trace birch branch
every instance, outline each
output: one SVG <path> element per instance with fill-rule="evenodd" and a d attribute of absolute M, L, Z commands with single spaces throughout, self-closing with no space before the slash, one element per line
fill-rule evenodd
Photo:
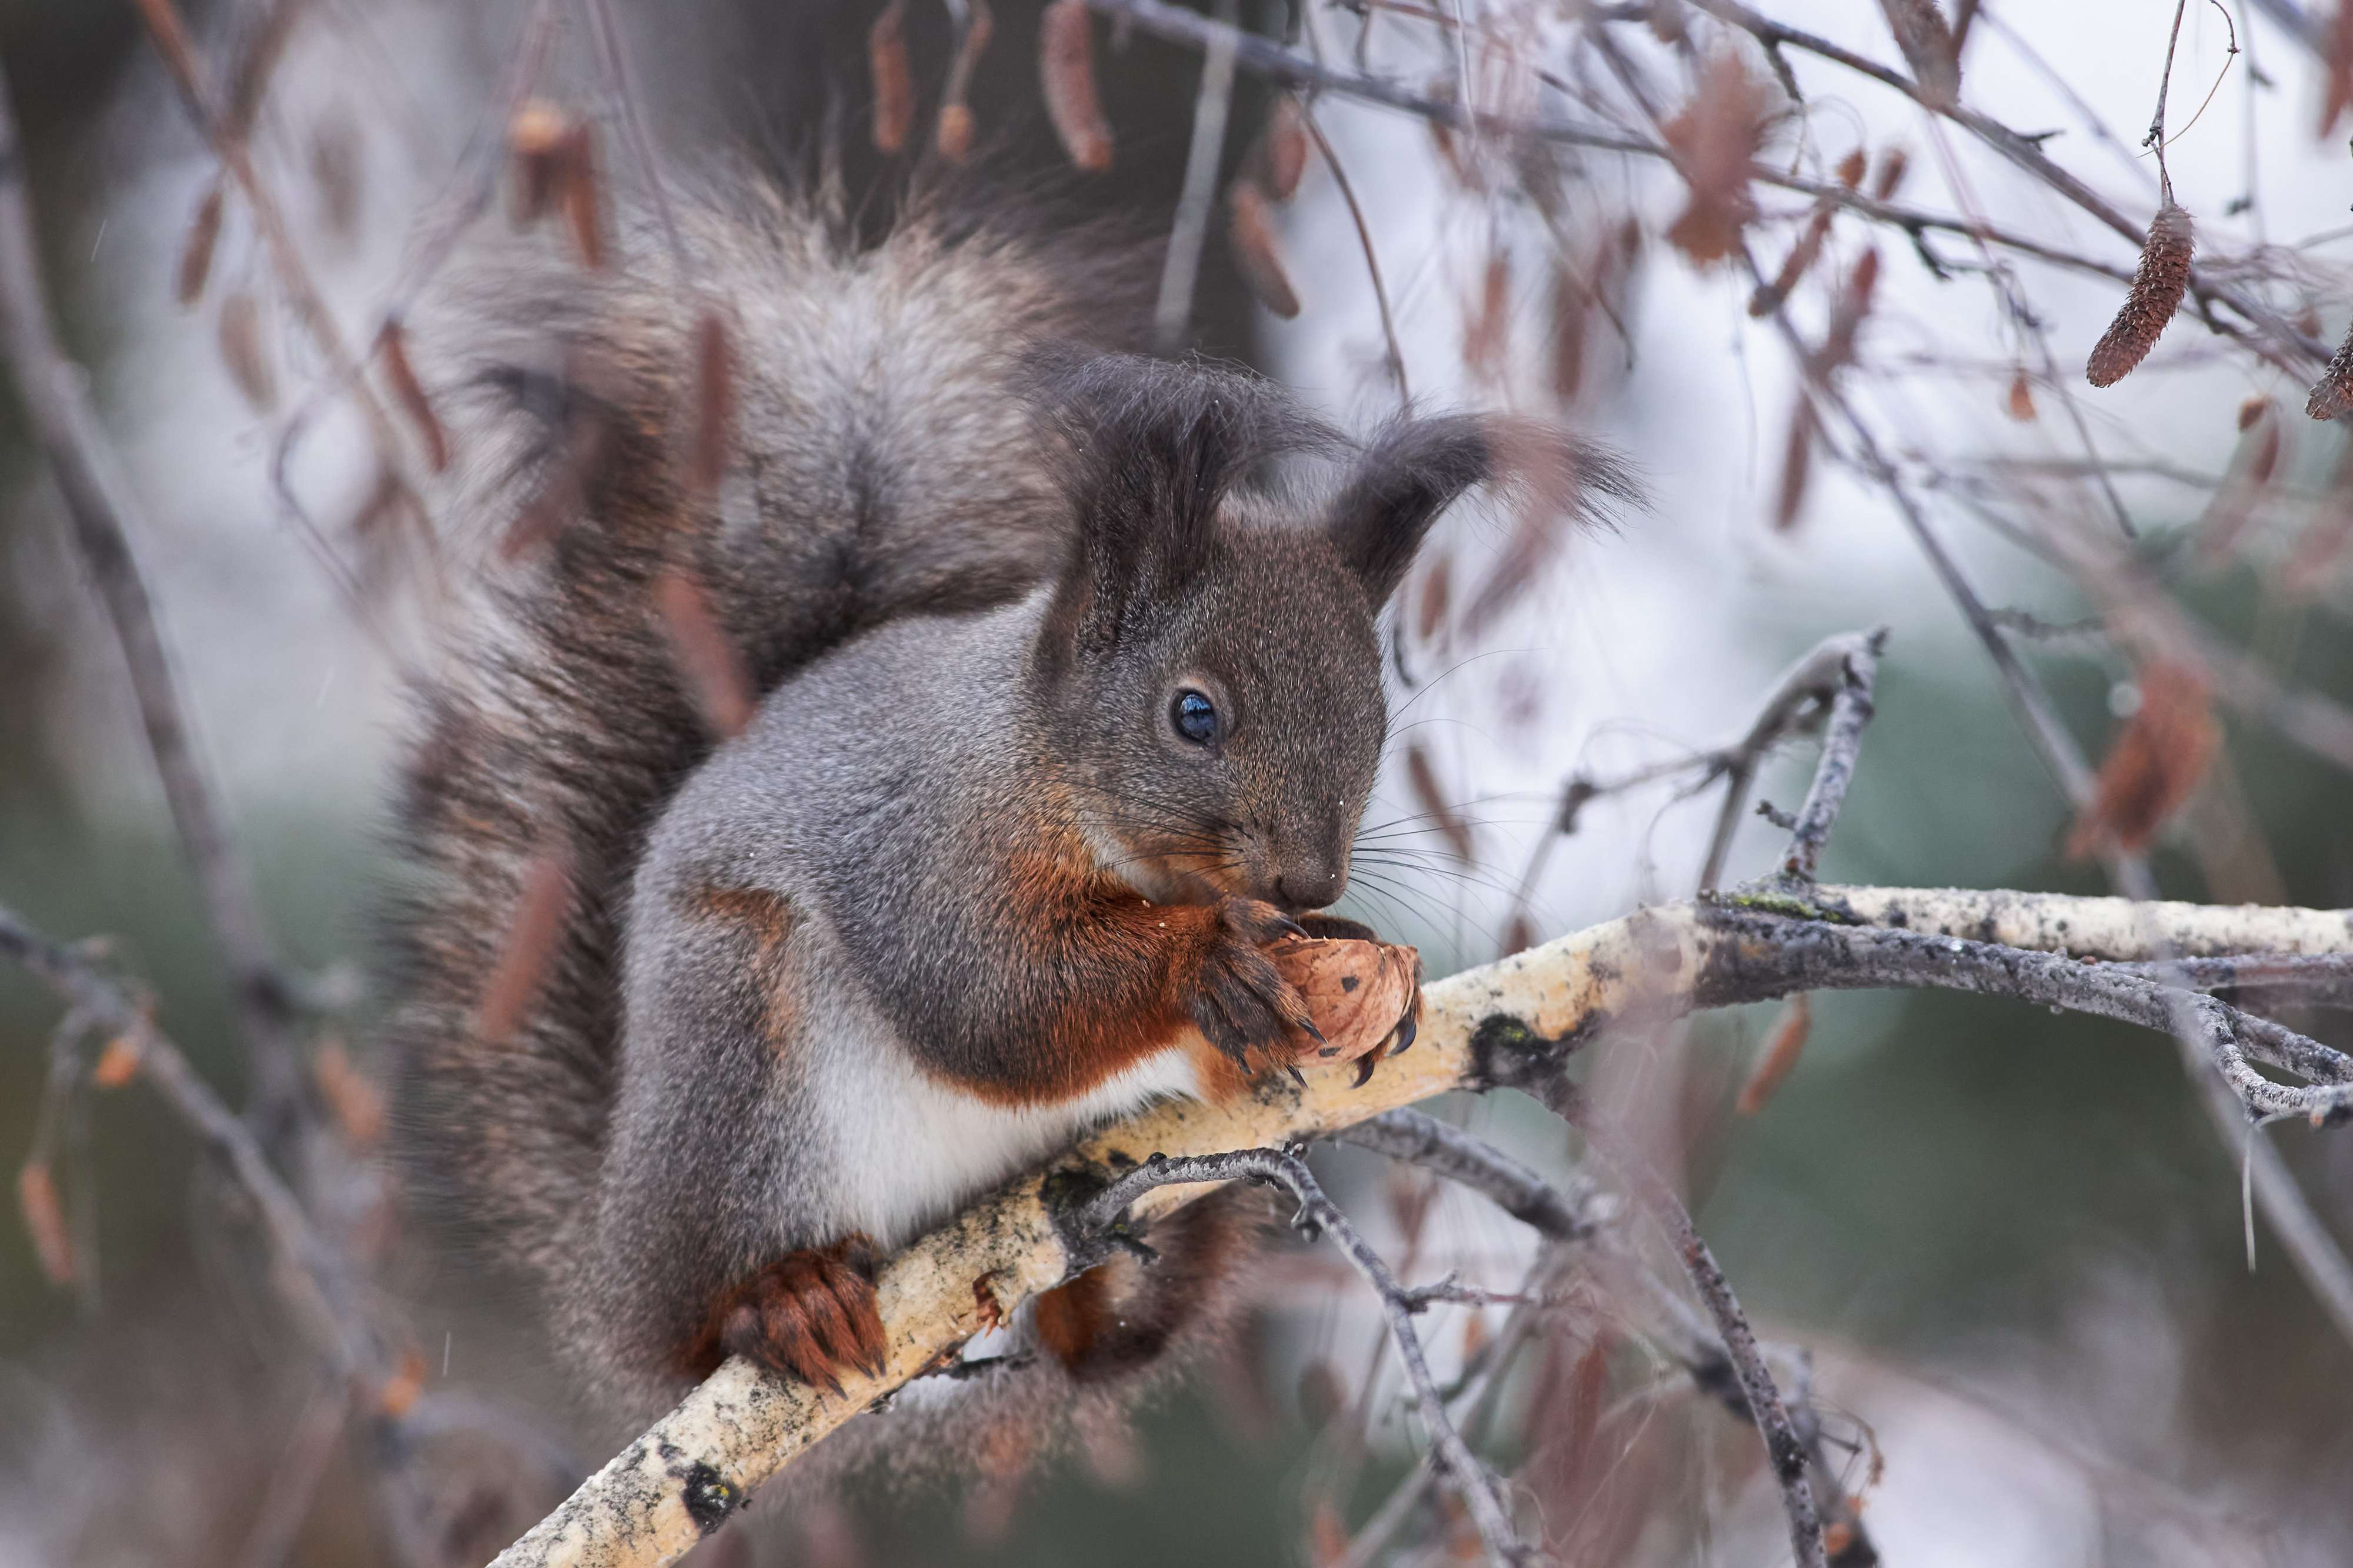
<path fill-rule="evenodd" d="M 2021 892 L 1829 888 L 1750 893 L 1641 910 L 1427 987 L 1419 1042 L 1356 1089 L 1353 1067 L 1310 1069 L 1301 1084 L 1273 1078 L 1229 1106 L 1174 1102 L 1114 1126 L 1053 1166 L 985 1201 L 890 1261 L 878 1284 L 890 1349 L 880 1376 L 846 1373 L 839 1394 L 770 1376 L 732 1359 L 497 1561 L 496 1568 L 607 1568 L 671 1562 L 727 1521 L 758 1485 L 845 1422 L 951 1355 L 983 1325 L 974 1287 L 982 1279 L 1006 1310 L 1093 1261 L 1102 1243 L 1081 1215 L 1103 1187 L 1157 1154 L 1181 1158 L 1316 1141 L 1441 1092 L 1538 1082 L 1608 1027 L 1820 988 L 1957 986 L 2147 1022 L 2146 975 L 2107 965 L 2259 954 L 2270 960 L 2353 952 L 2353 925 L 2345 911 L 2198 905 Z M 1130 1213 L 1142 1222 L 1204 1194 L 1207 1186 L 1162 1186 L 1140 1195 Z M 2340 1089 L 2271 1085 L 2266 1094 L 2307 1094 L 2316 1115 L 2337 1115 Z M 2234 1045 L 2262 1061 L 2278 1047 L 2244 1035 Z M 2327 1056 L 2304 1058 L 2327 1074 Z"/>

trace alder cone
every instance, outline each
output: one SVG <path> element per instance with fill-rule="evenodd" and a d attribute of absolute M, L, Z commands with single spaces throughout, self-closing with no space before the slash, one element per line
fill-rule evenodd
<path fill-rule="evenodd" d="M 1420 962 L 1416 948 L 1369 941 L 1293 937 L 1269 948 L 1268 953 L 1285 980 L 1297 989 L 1337 1060 L 1353 1059 L 1380 1046 L 1417 1002 Z"/>
<path fill-rule="evenodd" d="M 2089 357 L 2086 376 L 2095 388 L 2112 385 L 2142 362 L 2178 309 L 2186 290 L 2194 246 L 2193 227 L 2188 212 L 2168 200 L 2159 210 L 2152 224 L 2133 284 L 2119 312 Z"/>
<path fill-rule="evenodd" d="M 2353 327 L 2348 327 L 2348 334 L 2310 394 L 2306 411 L 2310 418 L 2324 421 L 2334 420 L 2353 410 Z"/>

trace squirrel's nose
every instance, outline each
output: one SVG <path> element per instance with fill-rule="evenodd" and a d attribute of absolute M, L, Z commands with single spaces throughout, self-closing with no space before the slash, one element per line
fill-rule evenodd
<path fill-rule="evenodd" d="M 1275 885 L 1279 901 L 1284 908 L 1293 910 L 1313 910 L 1324 908 L 1336 900 L 1345 889 L 1347 876 L 1344 869 L 1318 866 L 1298 867 L 1285 867 L 1278 875 Z"/>

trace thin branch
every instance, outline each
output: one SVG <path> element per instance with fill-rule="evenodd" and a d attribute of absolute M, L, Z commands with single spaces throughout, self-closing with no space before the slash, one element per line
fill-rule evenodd
<path fill-rule="evenodd" d="M 1261 1149 L 1186 1158 L 1154 1157 L 1105 1190 L 1082 1211 L 1080 1223 L 1100 1231 L 1113 1231 L 1132 1204 L 1147 1192 L 1172 1184 L 1245 1179 L 1282 1185 L 1300 1205 L 1293 1225 L 1312 1239 L 1326 1233 L 1377 1294 L 1440 1468 L 1451 1479 L 1491 1556 L 1509 1564 L 1527 1561 L 1531 1552 L 1513 1524 L 1503 1482 L 1473 1453 L 1450 1418 L 1412 1321 L 1420 1307 L 1317 1184 L 1302 1158 L 1283 1151 Z"/>
<path fill-rule="evenodd" d="M 1580 1089 L 1554 1073 L 1521 1084 L 1585 1136 L 1588 1147 L 1618 1172 L 1638 1201 L 1667 1234 L 1722 1338 L 1782 1493 L 1793 1550 L 1802 1568 L 1827 1568 L 1821 1521 L 1810 1479 L 1808 1455 L 1730 1283 L 1668 1179 L 1594 1112 Z"/>
<path fill-rule="evenodd" d="M 1410 403 L 1411 394 L 1403 353 L 1396 328 L 1392 309 L 1368 224 L 1345 167 L 1314 114 L 1313 104 L 1302 103 L 1301 119 L 1330 172 L 1356 229 L 1383 331 L 1386 365 L 1396 384 L 1400 403 Z"/>
<path fill-rule="evenodd" d="M 248 203 L 279 281 L 298 319 L 322 355 L 335 383 L 347 390 L 368 427 L 374 446 L 402 505 L 432 538 L 429 512 L 400 467 L 401 441 L 384 406 L 364 379 L 361 362 L 349 348 L 303 258 L 272 193 L 257 174 L 245 140 L 220 108 L 216 91 L 191 40 L 175 0 L 134 0 L 198 128 Z"/>
<path fill-rule="evenodd" d="M 2177 8 L 2168 35 L 2168 44 L 2155 108 L 2149 128 L 2141 144 L 2154 150 L 2158 163 L 2160 191 L 2165 201 L 2172 200 L 2172 189 L 2166 162 L 2165 121 L 2170 81 L 2182 20 L 2186 13 L 2187 0 L 2177 0 Z"/>
<path fill-rule="evenodd" d="M 135 1055 L 137 1072 L 227 1167 L 250 1199 L 280 1267 L 274 1274 L 305 1332 L 333 1369 L 345 1377 L 380 1377 L 392 1363 L 381 1340 L 364 1325 L 356 1285 L 342 1262 L 315 1233 L 301 1205 L 269 1162 L 253 1133 L 195 1073 L 179 1049 L 155 1027 L 148 1013 L 72 951 L 41 935 L 5 906 L 0 906 L 0 952 L 31 971 L 92 1025 L 122 1037 Z"/>
<path fill-rule="evenodd" d="M 1859 646 L 1848 648 L 1841 663 L 1816 773 L 1798 816 L 1781 869 L 1785 876 L 1810 881 L 1854 774 L 1862 732 L 1873 714 L 1873 689 L 1877 657 L 1883 648 L 1889 632 L 1883 626 L 1865 636 Z"/>
<path fill-rule="evenodd" d="M 42 279 L 25 160 L 6 82 L 0 78 L 0 327 L 17 395 L 66 502 L 75 538 L 122 651 L 147 742 L 182 847 L 230 971 L 231 988 L 255 1082 L 254 1110 L 277 1147 L 295 1124 L 302 1092 L 293 1037 L 291 994 L 245 864 L 205 774 L 172 663 L 131 541 L 156 534 L 103 429 L 81 369 L 69 360 L 53 332 Z"/>
<path fill-rule="evenodd" d="M 1785 897 L 1648 909 L 1426 987 L 1419 1040 L 1359 1087 L 1350 1067 L 1309 1068 L 1300 1086 L 1278 1078 L 1226 1105 L 1169 1104 L 1109 1129 L 1049 1171 L 1018 1182 L 886 1263 L 876 1286 L 889 1345 L 882 1374 L 845 1373 L 839 1394 L 771 1377 L 733 1359 L 501 1558 L 501 1568 L 588 1563 L 607 1568 L 670 1560 L 724 1522 L 751 1489 L 893 1388 L 935 1366 L 985 1325 L 971 1284 L 985 1275 L 1003 1310 L 1059 1283 L 1100 1244 L 1075 1219 L 1088 1200 L 1155 1153 L 1179 1158 L 1316 1140 L 1447 1090 L 1543 1082 L 1610 1023 L 1645 1022 L 1784 994 L 1791 988 L 1829 987 L 1883 937 L 1916 944 L 1899 957 L 1887 950 L 1876 985 L 1933 985 L 1950 966 L 1951 937 L 1986 951 L 1971 968 L 1991 975 L 2026 952 L 2136 963 L 2171 951 L 2200 955 L 2353 953 L 2353 934 L 2340 911 L 2155 903 L 2048 894 L 1820 887 L 1807 901 Z M 1145 1221 L 1199 1194 L 1200 1188 L 1161 1187 L 1140 1197 L 1134 1212 Z M 2078 993 L 2057 979 L 2100 976 L 2099 964 L 2073 963 L 2057 972 L 2052 986 L 2063 1001 Z M 2146 1016 L 2129 976 L 2109 976 L 2107 995 Z M 1757 949 L 1799 949 L 1803 959 L 1765 963 Z"/>

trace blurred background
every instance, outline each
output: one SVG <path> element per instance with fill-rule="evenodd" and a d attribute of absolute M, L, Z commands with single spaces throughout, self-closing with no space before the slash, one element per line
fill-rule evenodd
<path fill-rule="evenodd" d="M 1670 163 L 1495 130 L 1443 135 L 1413 115 L 1327 90 L 1312 102 L 1329 145 L 1238 249 L 1216 201 L 1185 345 L 1269 373 L 1355 429 L 1399 405 L 1502 406 L 1569 418 L 1642 474 L 1648 500 L 1614 531 L 1576 539 L 1504 506 L 1448 521 L 1401 605 L 1392 653 L 1398 743 L 1372 818 L 1408 834 L 1388 863 L 1360 865 L 1352 912 L 1422 948 L 1433 975 L 1623 912 L 1691 895 L 1717 799 L 1687 773 L 1591 799 L 1558 834 L 1572 780 L 1611 783 L 1735 739 L 1782 668 L 1825 635 L 1886 625 L 1892 636 L 1852 802 L 1824 864 L 1838 881 L 2108 891 L 2099 863 L 2065 854 L 2073 808 L 1895 497 L 1915 508 L 2094 762 L 2132 720 L 2160 604 L 2182 647 L 2245 658 L 2284 689 L 2353 703 L 2353 463 L 2340 426 L 2306 419 L 2317 373 L 2184 314 L 2136 373 L 2095 393 L 2084 359 L 2125 292 L 2137 246 L 1957 119 L 1801 43 L 1769 55 L 1682 0 L 1228 5 L 1218 15 L 1346 72 L 1507 119 L 1705 146 L 1709 104 L 1754 100 L 1743 156 L 1826 188 L 1862 153 L 1785 313 L 1683 226 L 1704 197 Z M 1816 1397 L 1850 1454 L 1872 1542 L 1903 1568 L 1932 1564 L 2344 1563 L 2353 1537 L 2352 1352 L 2268 1231 L 2252 1230 L 2236 1153 L 2203 1117 L 2168 1041 L 2090 1020 L 1945 994 L 1816 997 L 1803 1059 L 1761 1111 L 1730 1106 L 1780 1012 L 1741 1009 L 1589 1052 L 1585 1070 L 1679 1172 L 1761 1329 L 1813 1354 Z M 318 992 L 314 1050 L 332 1043 L 364 1081 L 389 771 L 400 679 L 429 634 L 434 605 L 355 542 L 377 495 L 379 457 L 289 308 L 286 285 L 238 202 L 185 305 L 177 287 L 216 163 L 134 8 L 112 0 L 5 0 L 1 46 L 56 315 L 147 507 L 134 541 L 199 737 L 284 955 Z M 90 1097 L 61 1164 L 76 1220 L 78 1289 L 46 1280 L 30 1237 L 0 1221 L 0 1564 L 399 1561 L 360 1480 L 371 1460 L 289 1338 L 248 1217 L 181 1125 L 137 1090 Z M 1212 1374 L 1076 1458 L 1039 1466 L 1016 1486 L 811 1501 L 741 1549 L 761 1563 L 1335 1562 L 1409 1458 L 1376 1321 L 1328 1258 L 1301 1251 L 1269 1280 L 1265 1312 Z M 244 1091 L 223 965 L 176 846 L 104 615 L 13 397 L 0 412 L 0 900 L 55 937 L 105 936 L 110 967 L 152 991 L 157 1018 L 233 1105 Z M 278 49 L 248 133 L 306 267 L 353 343 L 417 278 L 432 214 L 495 161 L 525 7 L 507 0 L 213 0 L 187 10 L 200 56 L 229 81 L 269 28 Z M 2347 128 L 2330 113 L 2353 48 L 2327 1 L 2187 6 L 2170 66 L 2173 197 L 2199 225 L 2200 265 L 2263 303 L 2293 336 L 2335 344 L 2353 310 Z M 870 176 L 868 35 L 876 9 L 831 0 L 622 0 L 617 9 L 643 109 L 664 158 L 684 169 L 832 126 Z M 1972 12 L 1959 99 L 2145 225 L 2159 199 L 2142 144 L 2175 8 L 2154 0 L 1989 1 Z M 1753 1435 L 1689 1392 L 1628 1395 L 1606 1459 L 1545 1494 L 1556 1546 L 1572 1562 L 1753 1563 L 1788 1560 Z M 2149 847 L 2168 897 L 2334 907 L 2353 904 L 2353 813 L 2344 767 L 2218 699 L 2222 742 Z M 397 1242 L 385 1244 L 381 1288 L 406 1315 L 427 1384 L 495 1402 L 531 1429 L 540 1468 L 437 1506 L 448 1560 L 481 1561 L 610 1448 L 551 1389 L 511 1305 Z M 1099 19 L 1096 54 L 1116 172 L 1074 190 L 1155 230 L 1175 221 L 1194 142 L 1199 51 Z M 1467 1194 L 1435 1195 L 1355 1154 L 1330 1160 L 1335 1193 L 1420 1276 L 1451 1268 L 1507 1289 L 1528 1244 Z M 1060 169 L 1066 160 L 1039 101 L 1036 7 L 1005 0 L 970 101 L 1014 168 Z M 0 968 L 0 1162 L 31 1141 L 57 1006 L 30 979 Z M 1889 16 L 1870 0 L 1778 0 L 1770 18 L 1918 80 Z M 2294 1122 L 2268 1132 L 2339 1244 L 2353 1245 L 2353 1144 Z M 1767 277 L 1814 225 L 1815 199 L 1762 183 L 1726 200 Z M 1542 1395 L 1613 1314 L 1602 1307 L 1527 1357 L 1513 1404 L 1526 1453 L 1543 1453 Z M 533 90 L 609 128 L 617 106 L 569 20 Z M 1566 1134 L 1532 1106 L 1465 1102 L 1448 1114 L 1564 1175 Z M 1867 250 L 1878 254 L 1867 310 L 1803 414 L 1807 373 L 1787 331 L 1834 341 Z M 1221 145 L 1227 173 L 1247 178 L 1272 109 L 1265 82 L 1244 70 Z M 962 7 L 907 16 L 914 79 L 928 108 Z M 1445 1377 L 1501 1319 L 1447 1308 L 1425 1319 Z M 1727 882 L 1765 870 L 1778 847 L 1767 822 L 1735 840 Z M 1778 756 L 1760 791 L 1794 806 L 1810 747 Z M 1451 1540 L 1442 1520 L 1377 1560 L 1427 1561 Z M 1269 258 L 1287 274 L 1296 315 L 1268 308 Z"/>

